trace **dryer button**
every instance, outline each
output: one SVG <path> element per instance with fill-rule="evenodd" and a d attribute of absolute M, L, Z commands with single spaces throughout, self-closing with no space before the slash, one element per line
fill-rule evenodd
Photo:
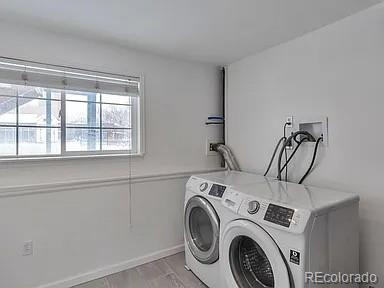
<path fill-rule="evenodd" d="M 260 207 L 260 203 L 258 201 L 254 200 L 255 201 L 250 201 L 248 204 L 248 210 L 247 210 L 249 214 L 255 214 L 259 211 Z"/>
<path fill-rule="evenodd" d="M 199 189 L 200 187 L 200 191 L 203 192 L 208 188 L 208 183 L 206 182 L 202 183 L 201 182 Z"/>

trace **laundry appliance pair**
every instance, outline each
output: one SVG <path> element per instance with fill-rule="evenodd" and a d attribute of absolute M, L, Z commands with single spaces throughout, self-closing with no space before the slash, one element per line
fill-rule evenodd
<path fill-rule="evenodd" d="M 284 182 L 262 176 L 236 171 L 224 171 L 214 173 L 192 176 L 186 186 L 185 209 L 185 251 L 187 267 L 203 282 L 210 288 L 296 288 L 317 287 L 313 276 L 317 273 L 358 273 L 358 209 L 359 197 L 354 194 Z M 356 287 L 349 283 L 344 287 Z M 333 287 L 328 285 L 319 287 Z"/>

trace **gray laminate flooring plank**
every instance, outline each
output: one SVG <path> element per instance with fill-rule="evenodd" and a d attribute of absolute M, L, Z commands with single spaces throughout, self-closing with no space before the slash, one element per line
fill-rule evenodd
<path fill-rule="evenodd" d="M 107 276 L 107 280 L 109 285 L 109 288 L 150 288 L 149 284 L 148 283 L 139 273 L 136 269 L 129 269 L 131 270 L 126 270 L 118 273 Z"/>
<path fill-rule="evenodd" d="M 171 268 L 176 274 L 182 282 L 186 288 L 197 288 L 208 287 L 202 283 L 192 272 L 185 269 L 185 256 L 184 252 L 183 252 L 168 257 L 163 259 Z"/>
<path fill-rule="evenodd" d="M 192 272 L 185 270 L 185 256 L 183 252 L 175 255 L 149 263 L 102 278 L 73 287 L 74 288 L 203 288 L 207 288 Z"/>
<path fill-rule="evenodd" d="M 155 279 L 161 276 L 163 276 L 169 274 L 173 272 L 168 264 L 162 259 L 152 262 L 136 267 L 136 269 L 141 276 L 143 278 L 148 281 Z"/>
<path fill-rule="evenodd" d="M 101 278 L 99 279 L 98 279 L 75 286 L 72 288 L 109 288 L 108 283 L 106 278 Z"/>
<path fill-rule="evenodd" d="M 164 275 L 150 281 L 151 288 L 185 288 L 185 287 L 175 273 L 170 273 L 170 274 Z"/>

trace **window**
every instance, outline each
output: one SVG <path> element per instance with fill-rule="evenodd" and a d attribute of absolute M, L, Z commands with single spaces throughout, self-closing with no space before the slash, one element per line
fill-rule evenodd
<path fill-rule="evenodd" d="M 81 73 L 79 78 L 78 70 L 68 78 L 68 70 L 65 71 L 65 75 L 51 69 L 47 72 L 36 74 L 36 66 L 33 72 L 28 74 L 25 63 L 18 67 L 24 85 L 9 77 L 14 70 L 9 69 L 9 64 L 0 63 L 0 157 L 5 158 L 9 157 L 60 156 L 111 154 L 142 154 L 142 147 L 140 115 L 140 78 L 125 80 L 98 76 Z M 126 85 L 135 86 L 136 90 L 130 91 Z M 45 85 L 36 85 L 36 78 L 40 84 L 46 81 Z M 91 83 L 95 84 L 94 89 L 90 89 Z M 68 84 L 68 79 L 72 80 L 73 85 Z M 66 84 L 61 89 L 62 83 Z"/>

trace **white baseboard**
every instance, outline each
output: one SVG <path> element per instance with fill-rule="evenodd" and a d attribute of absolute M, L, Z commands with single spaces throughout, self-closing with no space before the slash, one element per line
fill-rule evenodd
<path fill-rule="evenodd" d="M 172 255 L 184 251 L 184 244 L 167 249 L 166 249 L 153 253 L 137 258 L 126 261 L 116 264 L 111 265 L 95 270 L 74 276 L 63 279 L 55 282 L 53 282 L 36 287 L 37 288 L 68 288 L 86 282 L 100 278 L 105 276 L 123 271 L 147 263 Z"/>

